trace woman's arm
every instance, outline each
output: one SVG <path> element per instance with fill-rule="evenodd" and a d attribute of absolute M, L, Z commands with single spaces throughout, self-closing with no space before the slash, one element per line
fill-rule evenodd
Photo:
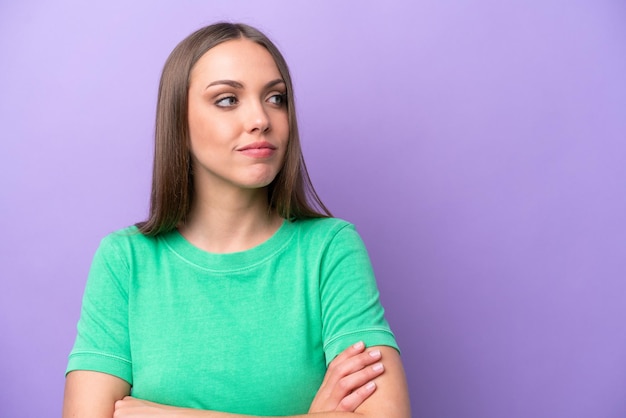
<path fill-rule="evenodd" d="M 392 418 L 398 417 L 405 418 L 410 417 L 407 392 L 404 374 L 398 353 L 393 348 L 382 346 L 365 350 L 361 344 L 356 344 L 343 351 L 331 364 L 309 412 L 321 418 L 357 416 L 387 417 Z M 63 418 L 117 418 L 167 416 L 173 417 L 236 418 L 245 416 L 218 412 L 179 408 L 157 404 L 128 397 L 130 386 L 126 381 L 104 373 L 77 370 L 69 373 L 66 380 Z M 382 361 L 385 365 L 384 372 L 380 370 L 376 371 L 372 366 Z M 377 385 L 372 389 L 364 389 L 373 377 Z M 368 354 L 377 351 L 381 353 L 381 357 Z M 355 414 L 340 411 L 355 411 Z"/>
<path fill-rule="evenodd" d="M 386 346 L 372 347 L 380 351 L 385 365 L 385 372 L 376 379 L 376 391 L 369 396 L 354 412 L 342 412 L 332 411 L 313 413 L 320 418 L 347 418 L 351 417 L 374 418 L 410 418 L 410 410 L 408 392 L 402 364 L 398 353 L 395 349 Z M 140 400 L 131 397 L 115 402 L 115 418 L 149 418 L 153 417 L 174 418 L 253 418 L 252 416 L 211 411 L 171 407 Z M 303 418 L 308 415 L 298 415 L 291 418 Z"/>
<path fill-rule="evenodd" d="M 364 402 L 376 389 L 376 385 L 372 380 L 383 374 L 384 368 L 381 359 L 381 352 L 376 348 L 365 350 L 365 344 L 361 341 L 349 347 L 332 360 L 328 367 L 321 385 L 309 409 L 309 414 L 313 413 L 333 411 L 342 412 L 352 412 Z"/>
<path fill-rule="evenodd" d="M 376 392 L 359 406 L 354 412 L 365 417 L 378 418 L 411 418 L 410 405 L 408 389 L 404 370 L 399 353 L 393 348 L 386 346 L 379 346 L 382 356 L 382 361 L 385 367 L 384 373 L 375 380 L 377 387 Z"/>
<path fill-rule="evenodd" d="M 89 371 L 77 370 L 69 373 L 66 378 L 62 418 L 113 418 L 115 402 L 122 399 L 130 394 L 130 385 L 125 381 L 117 377 L 104 373 Z"/>

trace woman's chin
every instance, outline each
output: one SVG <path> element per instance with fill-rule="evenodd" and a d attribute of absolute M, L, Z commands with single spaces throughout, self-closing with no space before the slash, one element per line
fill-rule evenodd
<path fill-rule="evenodd" d="M 243 180 L 241 184 L 246 188 L 254 189 L 255 188 L 263 188 L 269 186 L 276 177 L 277 173 L 273 172 L 258 173 Z"/>

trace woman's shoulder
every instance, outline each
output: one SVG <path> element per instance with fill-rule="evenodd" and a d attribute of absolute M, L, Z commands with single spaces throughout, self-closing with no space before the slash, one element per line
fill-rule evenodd
<path fill-rule="evenodd" d="M 293 227 L 297 229 L 301 238 L 307 241 L 315 241 L 328 243 L 346 238 L 359 240 L 360 238 L 353 224 L 345 220 L 338 218 L 311 218 L 292 221 Z"/>
<path fill-rule="evenodd" d="M 336 232 L 345 228 L 354 228 L 354 225 L 347 221 L 339 218 L 325 217 L 318 218 L 299 219 L 291 222 L 295 227 L 302 231 L 313 233 L 319 233 L 323 234 Z"/>
<path fill-rule="evenodd" d="M 141 233 L 135 225 L 132 225 L 112 232 L 105 236 L 101 241 L 99 247 L 100 251 L 112 251 L 122 252 L 135 251 L 139 249 L 148 250 L 155 247 L 160 237 L 147 236 Z"/>
<path fill-rule="evenodd" d="M 112 242 L 129 240 L 134 241 L 139 241 L 152 238 L 141 233 L 136 225 L 131 225 L 111 232 L 103 238 L 103 241 L 114 241 Z"/>

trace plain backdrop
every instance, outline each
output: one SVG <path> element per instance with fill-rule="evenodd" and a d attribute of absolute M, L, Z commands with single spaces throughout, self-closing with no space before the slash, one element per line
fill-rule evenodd
<path fill-rule="evenodd" d="M 146 217 L 151 170 L 153 125 L 158 77 L 170 49 L 195 29 L 218 20 L 243 21 L 259 27 L 277 42 L 292 69 L 305 154 L 315 187 L 334 214 L 355 223 L 370 251 L 387 316 L 400 344 L 408 376 L 414 417 L 441 418 L 614 418 L 626 416 L 626 3 L 622 0 L 517 0 L 319 1 L 174 1 L 146 0 L 70 1 L 0 0 L 0 418 L 59 417 L 67 356 L 73 344 L 84 284 L 93 254 L 102 236 Z"/>

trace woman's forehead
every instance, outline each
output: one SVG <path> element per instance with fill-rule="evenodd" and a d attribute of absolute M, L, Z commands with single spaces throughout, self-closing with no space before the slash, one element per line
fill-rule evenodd
<path fill-rule="evenodd" d="M 280 73 L 272 56 L 266 48 L 248 39 L 243 38 L 224 42 L 208 50 L 196 63 L 191 72 L 192 83 L 195 78 L 202 82 L 224 79 L 245 81 L 247 79 L 271 79 L 280 78 Z"/>

